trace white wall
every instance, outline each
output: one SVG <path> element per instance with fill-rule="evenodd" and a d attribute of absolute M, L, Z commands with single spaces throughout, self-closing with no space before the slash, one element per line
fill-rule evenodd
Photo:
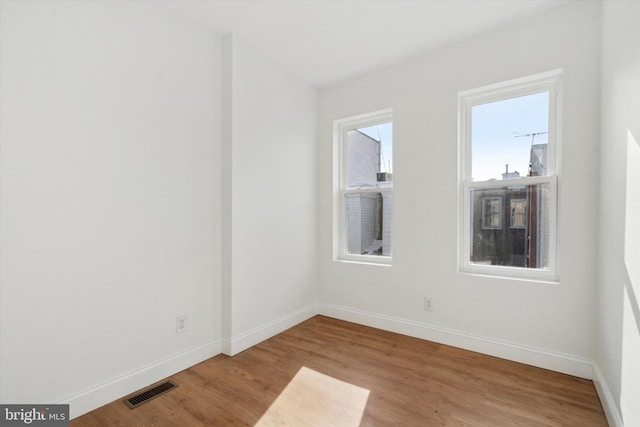
<path fill-rule="evenodd" d="M 640 364 L 640 311 L 638 303 L 640 296 L 640 158 L 640 25 L 640 1 L 603 2 L 602 110 L 601 165 L 601 190 L 599 236 L 598 312 L 596 365 L 598 373 L 596 380 L 611 425 L 640 426 Z"/>
<path fill-rule="evenodd" d="M 320 91 L 319 144 L 319 207 L 320 312 L 330 315 L 408 333 L 590 378 L 594 348 L 595 308 L 598 175 L 600 6 L 598 2 L 572 2 L 565 6 L 421 56 L 417 58 Z M 457 92 L 559 68 L 564 69 L 563 126 L 559 229 L 560 285 L 545 284 L 457 274 Z M 394 192 L 393 267 L 336 262 L 332 258 L 333 182 L 332 121 L 387 108 L 394 109 Z M 433 312 L 423 311 L 423 296 L 432 297 Z"/>
<path fill-rule="evenodd" d="M 231 355 L 315 313 L 319 288 L 320 312 L 587 377 L 592 359 L 596 359 L 596 380 L 610 418 L 620 425 L 637 425 L 639 335 L 638 330 L 638 227 L 637 172 L 640 168 L 638 2 L 605 2 L 601 117 L 599 107 L 601 22 L 599 2 L 578 2 L 320 91 L 319 144 L 315 144 L 317 92 L 232 35 L 223 40 L 171 11 L 142 2 L 1 2 L 0 20 L 0 402 L 70 402 L 75 416 L 224 350 Z M 457 91 L 557 68 L 565 70 L 560 231 L 561 283 L 556 286 L 456 274 Z M 392 107 L 394 111 L 394 263 L 391 268 L 332 261 L 332 120 Z M 175 316 L 188 314 L 189 332 L 175 335 Z M 434 312 L 422 311 L 422 296 L 432 297 Z"/>
<path fill-rule="evenodd" d="M 316 139 L 317 91 L 231 35 L 225 40 L 162 5 L 145 2 L 2 2 L 1 135 L 1 345 L 0 402 L 70 402 L 72 418 L 224 350 L 231 355 L 315 314 L 317 297 L 316 251 Z M 176 335 L 175 324 L 177 315 L 188 315 L 188 332 Z"/>
<path fill-rule="evenodd" d="M 294 78 L 280 66 L 237 37 L 227 36 L 225 40 L 226 77 L 225 86 L 227 93 L 225 127 L 225 160 L 226 164 L 225 191 L 225 204 L 231 211 L 226 213 L 225 228 L 228 234 L 225 245 L 227 255 L 224 289 L 225 303 L 230 309 L 230 318 L 225 325 L 226 353 L 234 354 L 315 314 L 317 295 L 316 254 L 316 157 L 315 131 L 317 107 L 316 90 Z"/>
<path fill-rule="evenodd" d="M 221 193 L 221 39 L 169 11 L 141 2 L 1 2 L 1 72 L 0 195 L 1 256 L 0 400 L 4 403 L 72 402 L 72 416 L 102 404 L 219 352 L 220 343 Z M 188 315 L 188 333 L 175 334 L 176 315 Z"/>

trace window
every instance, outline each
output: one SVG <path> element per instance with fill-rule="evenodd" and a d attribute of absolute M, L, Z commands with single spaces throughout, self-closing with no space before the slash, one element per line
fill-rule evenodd
<path fill-rule="evenodd" d="M 510 228 L 525 228 L 526 210 L 526 199 L 512 199 L 510 202 Z"/>
<path fill-rule="evenodd" d="M 501 219 L 502 213 L 501 209 L 502 205 L 502 197 L 483 197 L 482 208 L 482 229 L 497 229 L 501 228 L 502 218 Z"/>
<path fill-rule="evenodd" d="M 393 188 L 392 119 L 390 110 L 338 121 L 334 123 L 335 145 L 338 154 L 338 200 L 336 200 L 337 222 L 336 239 L 337 259 L 390 264 L 392 253 L 392 192 Z"/>
<path fill-rule="evenodd" d="M 558 161 L 558 125 L 560 70 L 459 93 L 460 134 L 459 146 L 460 172 L 460 208 L 459 270 L 465 272 L 525 279 L 553 281 L 557 280 L 556 239 Z"/>

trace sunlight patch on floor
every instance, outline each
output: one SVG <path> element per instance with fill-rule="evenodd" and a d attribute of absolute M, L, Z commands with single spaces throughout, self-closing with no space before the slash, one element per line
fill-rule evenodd
<path fill-rule="evenodd" d="M 261 427 L 280 426 L 319 426 L 342 427 L 359 427 L 368 400 L 369 390 L 347 383 L 305 367 L 302 367 L 255 426 Z"/>

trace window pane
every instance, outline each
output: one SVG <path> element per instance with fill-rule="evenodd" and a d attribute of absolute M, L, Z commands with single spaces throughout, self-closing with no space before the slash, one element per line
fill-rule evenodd
<path fill-rule="evenodd" d="M 361 254 L 391 256 L 391 223 L 392 213 L 391 192 L 375 193 L 349 194 L 345 195 L 346 217 L 347 254 L 363 255 Z"/>
<path fill-rule="evenodd" d="M 346 132 L 345 138 L 347 146 L 347 188 L 353 188 L 391 186 L 392 178 L 392 123 L 389 122 L 369 127 L 356 129 Z"/>
<path fill-rule="evenodd" d="M 549 221 L 548 212 L 550 185 L 546 183 L 536 185 L 473 189 L 470 193 L 471 201 L 471 234 L 470 263 L 479 264 L 544 269 L 549 267 Z M 500 215 L 505 207 L 509 207 L 509 215 Z"/>
<path fill-rule="evenodd" d="M 546 166 L 549 122 L 549 91 L 529 95 L 473 106 L 471 110 L 472 124 L 471 134 L 472 142 L 472 177 L 474 181 L 483 181 L 493 179 L 505 179 L 529 176 L 547 176 Z"/>

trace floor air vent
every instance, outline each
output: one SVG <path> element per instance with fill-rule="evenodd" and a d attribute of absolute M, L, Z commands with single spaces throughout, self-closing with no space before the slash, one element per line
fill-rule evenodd
<path fill-rule="evenodd" d="M 135 408 L 147 402 L 152 399 L 170 391 L 178 387 L 178 386 L 170 381 L 166 381 L 150 388 L 144 389 L 136 394 L 126 398 L 124 401 L 131 409 Z"/>

